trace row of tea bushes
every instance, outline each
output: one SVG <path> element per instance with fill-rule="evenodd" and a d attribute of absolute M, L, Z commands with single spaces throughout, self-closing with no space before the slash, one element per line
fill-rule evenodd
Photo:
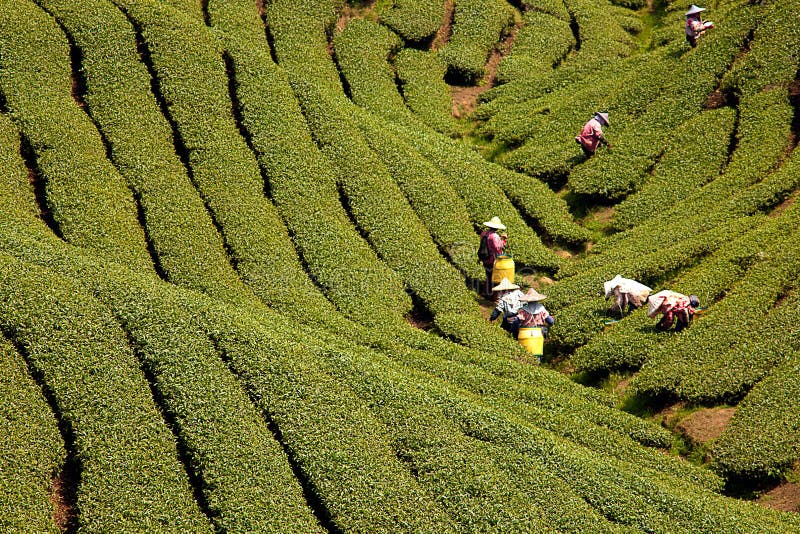
<path fill-rule="evenodd" d="M 419 120 L 440 133 L 449 136 L 455 133 L 456 127 L 452 114 L 452 102 L 450 89 L 444 79 L 446 72 L 446 65 L 436 52 L 421 51 L 410 48 L 404 48 L 395 57 L 394 64 L 400 89 L 406 104 Z"/>
<path fill-rule="evenodd" d="M 0 528 L 5 532 L 19 532 L 30 531 L 55 533 L 59 531 L 53 517 L 53 505 L 50 494 L 60 482 L 54 481 L 61 471 L 66 458 L 65 445 L 59 432 L 58 422 L 45 399 L 43 388 L 34 381 L 30 374 L 24 358 L 4 335 L 0 335 L 0 363 L 4 371 L 0 375 L 0 443 L 3 453 L 0 457 L 0 505 Z"/>
<path fill-rule="evenodd" d="M 702 525 L 712 530 L 766 530 L 777 533 L 800 524 L 796 517 L 732 500 L 673 477 L 661 474 L 656 476 L 646 468 L 606 457 L 600 460 L 595 455 L 538 429 L 529 427 L 515 419 L 471 404 L 451 392 L 436 399 L 446 406 L 444 412 L 462 427 L 466 434 L 481 440 L 490 442 L 540 461 L 551 471 L 570 484 L 571 488 L 597 510 L 614 522 L 652 532 L 673 532 L 676 528 L 690 530 Z"/>
<path fill-rule="evenodd" d="M 651 174 L 640 189 L 615 207 L 613 224 L 615 228 L 622 229 L 637 226 L 648 220 L 658 218 L 659 213 L 682 201 L 694 191 L 718 176 L 728 157 L 728 151 L 737 118 L 736 112 L 728 107 L 718 110 L 704 112 L 682 124 L 673 132 L 673 136 L 654 168 Z"/>
<path fill-rule="evenodd" d="M 222 234 L 233 264 L 242 280 L 263 300 L 297 315 L 302 314 L 310 302 L 324 299 L 305 273 L 284 225 L 276 209 L 265 195 L 265 184 L 255 157 L 241 135 L 233 114 L 221 43 L 203 24 L 166 7 L 137 0 L 121 0 L 117 3 L 126 12 L 144 43 L 148 60 L 156 78 L 157 86 L 175 128 L 187 152 L 190 174 Z M 296 294 L 303 294 L 308 302 L 298 302 Z"/>
<path fill-rule="evenodd" d="M 490 52 L 514 23 L 515 11 L 505 0 L 455 0 L 455 9 L 451 36 L 448 43 L 438 52 L 447 64 L 449 74 L 469 84 L 475 83 L 483 77 L 488 56 Z"/>
<path fill-rule="evenodd" d="M 155 253 L 158 267 L 167 280 L 222 298 L 235 299 L 246 298 L 249 292 L 238 278 L 227 257 L 222 240 L 175 150 L 172 131 L 151 91 L 151 77 L 138 55 L 135 31 L 117 7 L 105 1 L 94 1 L 77 6 L 72 2 L 61 0 L 40 0 L 40 5 L 56 18 L 66 31 L 82 57 L 81 65 L 87 88 L 85 97 L 89 112 L 110 146 L 109 157 L 129 183 L 140 205 L 146 233 Z"/>
<path fill-rule="evenodd" d="M 755 479 L 779 477 L 785 469 L 795 464 L 800 456 L 800 436 L 797 425 L 800 415 L 797 399 L 800 394 L 800 354 L 796 349 L 763 380 L 755 386 L 738 406 L 729 426 L 715 442 L 711 452 L 715 466 L 728 477 L 750 478 Z"/>
<path fill-rule="evenodd" d="M 570 27 L 569 19 L 563 19 L 549 14 L 536 11 L 527 11 L 523 17 L 523 26 L 517 33 L 511 53 L 502 59 L 497 69 L 497 83 L 506 83 L 538 75 L 542 72 L 552 69 L 565 59 L 568 53 L 574 49 L 575 43 L 575 38 Z"/>
<path fill-rule="evenodd" d="M 6 37 L 0 41 L 0 66 L 3 72 L 0 82 L 5 107 L 24 137 L 42 184 L 46 205 L 59 235 L 70 242 L 135 266 L 141 270 L 153 270 L 153 264 L 148 252 L 144 233 L 137 220 L 137 206 L 125 180 L 106 158 L 106 148 L 94 125 L 73 98 L 73 74 L 70 62 L 70 46 L 57 24 L 34 4 L 27 1 L 21 2 L 4 2 L 0 4 L 0 33 Z"/>
<path fill-rule="evenodd" d="M 29 179 L 28 172 L 20 152 L 21 147 L 20 134 L 8 116 L 0 112 L 0 178 L 0 204 L 3 208 L 0 212 L 1 224 L 39 225 L 40 229 L 46 233 L 51 233 L 42 223 L 40 208 L 37 204 L 33 186 Z"/>
<path fill-rule="evenodd" d="M 355 19 L 350 21 L 342 31 L 336 33 L 333 39 L 333 44 L 339 69 L 346 80 L 349 88 L 349 95 L 352 101 L 359 106 L 398 122 L 413 122 L 413 115 L 406 106 L 395 81 L 395 74 L 389 62 L 389 58 L 395 55 L 403 46 L 399 37 L 386 27 L 363 19 Z"/>
<path fill-rule="evenodd" d="M 160 377 L 174 386 L 164 392 L 185 397 L 186 407 L 175 406 L 183 416 L 195 415 L 181 421 L 189 434 L 206 427 L 206 433 L 195 434 L 189 445 L 214 445 L 217 451 L 194 456 L 190 465 L 209 480 L 201 486 L 219 529 L 318 532 L 310 512 L 302 509 L 300 487 L 285 478 L 287 456 L 310 499 L 318 503 L 320 518 L 342 530 L 392 531 L 399 523 L 415 531 L 450 531 L 449 521 L 393 453 L 381 424 L 345 386 L 327 375 L 317 355 L 327 334 L 309 329 L 307 334 L 268 310 L 236 308 L 162 283 L 152 277 L 138 277 L 123 268 L 87 259 L 53 241 L 34 243 L 28 236 L 7 231 L 0 235 L 4 248 L 34 261 L 53 264 L 92 291 L 111 301 L 134 336 L 139 336 L 147 357 L 176 365 L 188 357 L 186 372 L 193 373 L 200 384 L 215 382 L 214 391 L 201 407 L 194 405 L 206 388 L 177 388 L 178 375 Z M 229 399 L 240 396 L 243 389 L 283 445 L 286 457 L 259 439 L 248 440 L 242 431 L 264 427 L 264 421 L 252 421 L 252 406 L 230 406 Z M 253 424 L 231 429 L 229 437 L 218 433 L 222 426 L 249 419 Z M 278 476 L 266 482 L 260 478 L 269 471 Z M 169 313 L 153 316 L 153 312 L 169 308 Z M 234 375 L 223 376 L 226 365 Z M 240 383 L 230 382 L 235 375 Z"/>
<path fill-rule="evenodd" d="M 694 402 L 707 402 L 734 397 L 741 390 L 726 391 L 725 384 L 736 384 L 736 380 L 723 377 L 728 373 L 737 373 L 735 369 L 719 369 L 714 362 L 723 357 L 743 336 L 758 335 L 762 316 L 768 313 L 780 298 L 797 283 L 796 274 L 800 260 L 795 249 L 799 237 L 795 234 L 781 241 L 782 246 L 763 261 L 752 267 L 741 281 L 719 302 L 712 307 L 685 334 L 651 354 L 648 361 L 631 384 L 634 391 L 650 394 L 668 392 Z M 719 372 L 723 378 L 717 384 L 713 378 Z"/>
<path fill-rule="evenodd" d="M 76 508 L 79 512 L 78 527 L 90 531 L 101 531 L 111 525 L 123 531 L 146 531 L 155 528 L 176 531 L 211 532 L 210 526 L 194 499 L 187 475 L 179 461 L 173 437 L 153 399 L 148 383 L 123 332 L 107 308 L 65 277 L 3 254 L 0 287 L 0 326 L 23 352 L 30 368 L 52 395 L 54 409 L 65 430 L 76 465 L 79 481 L 76 497 Z"/>
<path fill-rule="evenodd" d="M 264 4 L 267 28 L 272 40 L 278 63 L 290 74 L 334 93 L 342 93 L 343 89 L 338 72 L 328 52 L 328 35 L 332 34 L 337 15 L 333 0 L 313 0 L 301 3 L 291 0 L 274 0 Z"/>
<path fill-rule="evenodd" d="M 421 43 L 432 38 L 444 23 L 446 12 L 446 0 L 394 0 L 378 7 L 378 15 L 382 23 L 390 28 L 405 40 L 414 43 Z"/>
<path fill-rule="evenodd" d="M 533 11 L 542 11 L 570 24 L 571 32 L 573 25 L 577 30 L 577 36 L 572 31 L 574 53 L 568 55 L 558 65 L 557 69 L 550 68 L 532 72 L 525 76 L 493 88 L 480 96 L 485 103 L 476 112 L 476 117 L 486 119 L 501 111 L 504 117 L 510 115 L 505 107 L 540 97 L 567 86 L 584 82 L 593 83 L 612 74 L 607 70 L 618 65 L 620 58 L 628 57 L 636 46 L 626 29 L 632 17 L 620 17 L 608 2 L 593 2 L 585 0 L 571 0 L 563 2 L 563 7 L 553 9 L 538 6 L 539 2 L 532 2 Z M 504 120 L 498 120 L 496 127 L 499 131 L 504 131 Z M 554 44 L 563 55 L 563 43 L 556 41 Z M 551 49 L 546 53 L 551 56 L 558 54 Z M 561 25 L 555 21 L 556 28 Z"/>
<path fill-rule="evenodd" d="M 296 82 L 294 87 L 314 137 L 323 152 L 336 168 L 339 184 L 354 219 L 372 245 L 388 265 L 401 275 L 408 287 L 434 316 L 440 329 L 467 345 L 485 349 L 493 343 L 507 350 L 519 350 L 503 334 L 483 320 L 473 297 L 467 292 L 460 274 L 442 258 L 425 227 L 382 162 L 370 149 L 363 137 L 359 135 L 355 120 L 351 118 L 350 102 L 321 94 L 310 86 Z M 458 322 L 438 320 L 448 316 L 459 317 Z M 380 322 L 384 319 L 378 316 L 372 318 L 372 322 Z"/>
<path fill-rule="evenodd" d="M 320 152 L 315 144 L 284 71 L 275 65 L 266 52 L 254 50 L 230 36 L 226 41 L 231 63 L 231 77 L 237 99 L 241 107 L 241 122 L 249 137 L 252 148 L 268 181 L 272 197 L 291 234 L 308 272 L 331 302 L 344 314 L 358 320 L 363 310 L 369 308 L 381 314 L 401 315 L 412 306 L 404 290 L 403 280 L 381 260 L 355 228 L 341 202 L 334 168 Z M 317 300 L 312 307 L 306 302 L 295 316 L 305 321 L 310 317 L 333 326 L 339 321 L 328 302 Z"/>
<path fill-rule="evenodd" d="M 380 121 L 367 112 L 356 110 L 355 116 L 364 139 L 383 163 L 405 195 L 417 215 L 425 225 L 441 251 L 445 253 L 464 275 L 470 278 L 478 279 L 484 276 L 484 272 L 477 259 L 476 252 L 479 245 L 479 239 L 473 228 L 464 202 L 453 189 L 437 167 L 424 158 L 409 144 L 399 136 L 383 127 Z"/>

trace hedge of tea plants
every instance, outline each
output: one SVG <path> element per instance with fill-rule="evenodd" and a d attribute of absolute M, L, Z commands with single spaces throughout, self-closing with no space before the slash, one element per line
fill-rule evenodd
<path fill-rule="evenodd" d="M 53 517 L 53 504 L 50 499 L 50 494 L 62 469 L 66 456 L 64 445 L 58 426 L 58 421 L 45 398 L 43 389 L 32 377 L 24 358 L 5 336 L 0 335 L 0 359 L 4 371 L 0 377 L 0 440 L 4 452 L 0 460 L 0 480 L 5 481 L 0 487 L 0 528 L 8 532 L 21 532 L 27 529 L 39 532 L 59 532 Z"/>
<path fill-rule="evenodd" d="M 423 122 L 440 133 L 447 135 L 453 134 L 455 130 L 455 122 L 452 116 L 452 105 L 450 89 L 444 80 L 446 72 L 446 65 L 436 53 L 429 51 L 422 51 L 409 48 L 404 48 L 395 56 L 394 65 L 399 86 L 405 102 L 409 109 Z"/>
<path fill-rule="evenodd" d="M 117 7 L 104 1 L 78 6 L 70 2 L 44 0 L 38 3 L 62 25 L 82 57 L 82 72 L 86 82 L 86 101 L 88 111 L 110 146 L 110 159 L 129 183 L 140 205 L 146 235 L 152 246 L 159 270 L 168 280 L 223 298 L 247 298 L 248 291 L 238 278 L 228 259 L 222 239 L 175 150 L 172 130 L 151 93 L 151 78 L 145 65 L 140 61 L 134 29 Z"/>
<path fill-rule="evenodd" d="M 439 52 L 448 66 L 448 73 L 467 83 L 473 83 L 482 78 L 484 74 L 486 62 L 490 52 L 514 23 L 515 11 L 505 0 L 455 0 L 455 9 L 451 36 L 448 42 Z"/>
<path fill-rule="evenodd" d="M 24 137 L 31 164 L 39 174 L 46 204 L 59 235 L 75 244 L 95 249 L 100 254 L 108 254 L 145 270 L 152 270 L 153 264 L 147 250 L 144 233 L 137 220 L 137 206 L 125 180 L 106 158 L 106 148 L 93 123 L 76 102 L 73 95 L 73 75 L 70 59 L 70 45 L 56 23 L 33 3 L 26 1 L 0 3 L 0 32 L 4 37 L 0 42 L 0 67 L 3 73 L 0 82 L 4 105 Z"/>
<path fill-rule="evenodd" d="M 52 396 L 53 408 L 64 429 L 71 462 L 76 462 L 80 482 L 76 491 L 76 508 L 79 512 L 78 526 L 88 530 L 100 530 L 112 523 L 122 530 L 148 530 L 157 526 L 165 530 L 211 532 L 210 525 L 194 499 L 187 474 L 179 461 L 175 441 L 155 402 L 146 379 L 123 332 L 106 307 L 67 278 L 3 254 L 0 325 L 3 331 L 25 355 L 29 367 L 40 379 Z"/>
<path fill-rule="evenodd" d="M 379 7 L 378 14 L 381 23 L 389 27 L 406 41 L 415 42 L 421 42 L 431 39 L 445 22 L 445 0 L 394 0 Z"/>

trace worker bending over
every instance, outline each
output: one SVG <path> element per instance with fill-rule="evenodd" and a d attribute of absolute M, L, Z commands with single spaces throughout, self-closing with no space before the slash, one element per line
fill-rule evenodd
<path fill-rule="evenodd" d="M 583 127 L 579 135 L 575 137 L 575 141 L 580 145 L 584 153 L 587 157 L 591 157 L 595 152 L 598 146 L 602 144 L 611 149 L 611 145 L 605 138 L 602 129 L 602 125 L 609 126 L 608 112 L 595 112 L 593 118 L 588 121 Z"/>
<path fill-rule="evenodd" d="M 656 325 L 656 329 L 662 331 L 669 330 L 675 323 L 675 331 L 678 332 L 689 326 L 693 316 L 699 306 L 699 299 L 694 295 L 688 296 L 669 290 L 663 290 L 649 297 L 648 317 L 655 318 L 659 313 L 664 314 L 662 318 Z"/>
<path fill-rule="evenodd" d="M 517 329 L 527 327 L 541 327 L 543 336 L 547 337 L 548 327 L 554 325 L 554 319 L 546 309 L 540 302 L 548 297 L 538 292 L 532 288 L 518 299 L 523 303 L 517 314 L 518 324 Z"/>
<path fill-rule="evenodd" d="M 702 20 L 700 14 L 705 9 L 692 4 L 685 14 L 686 18 L 686 23 L 685 28 L 686 38 L 692 48 L 696 47 L 698 38 L 708 29 L 714 28 L 714 24 L 711 22 Z"/>
<path fill-rule="evenodd" d="M 497 257 L 503 254 L 507 241 L 507 237 L 506 233 L 500 234 L 499 231 L 506 230 L 506 226 L 502 224 L 499 217 L 495 216 L 489 221 L 482 223 L 487 228 L 481 233 L 480 240 L 480 245 L 477 253 L 479 261 L 483 264 L 486 275 L 483 292 L 484 296 L 491 296 L 493 291 L 492 286 L 492 271 Z"/>
<path fill-rule="evenodd" d="M 516 337 L 519 329 L 519 320 L 517 315 L 523 304 L 521 299 L 524 295 L 520 290 L 518 285 L 512 283 L 507 278 L 503 278 L 499 284 L 491 289 L 498 294 L 497 304 L 488 320 L 493 321 L 502 314 L 502 320 L 501 327 Z"/>
<path fill-rule="evenodd" d="M 611 280 L 604 283 L 604 293 L 607 301 L 613 294 L 615 300 L 614 304 L 608 310 L 610 314 L 619 313 L 623 317 L 626 307 L 629 312 L 644 305 L 648 298 L 652 290 L 648 287 L 634 280 L 624 278 L 618 274 Z"/>

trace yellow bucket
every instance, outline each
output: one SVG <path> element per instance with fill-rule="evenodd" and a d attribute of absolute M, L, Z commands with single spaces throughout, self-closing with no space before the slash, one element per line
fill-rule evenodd
<path fill-rule="evenodd" d="M 521 327 L 519 330 L 518 339 L 519 343 L 530 353 L 537 356 L 543 356 L 543 351 L 544 339 L 541 327 Z"/>
<path fill-rule="evenodd" d="M 506 255 L 501 255 L 496 258 L 493 268 L 492 275 L 492 281 L 495 285 L 502 282 L 503 278 L 507 278 L 510 282 L 514 283 L 515 266 L 513 258 Z"/>

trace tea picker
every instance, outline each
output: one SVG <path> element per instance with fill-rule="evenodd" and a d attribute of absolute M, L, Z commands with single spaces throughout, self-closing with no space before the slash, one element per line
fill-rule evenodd
<path fill-rule="evenodd" d="M 692 48 L 697 47 L 697 39 L 709 29 L 714 28 L 714 23 L 709 21 L 703 21 L 701 18 L 700 13 L 706 9 L 692 4 L 685 14 L 686 18 L 686 23 L 685 28 L 686 38 Z"/>
<path fill-rule="evenodd" d="M 519 321 L 517 314 L 524 303 L 520 300 L 524 295 L 520 290 L 519 286 L 511 282 L 507 278 L 503 278 L 500 284 L 492 288 L 492 291 L 498 294 L 498 298 L 496 306 L 489 318 L 490 321 L 494 321 L 498 316 L 502 315 L 502 320 L 501 327 L 516 337 L 519 329 Z"/>
<path fill-rule="evenodd" d="M 609 126 L 609 117 L 607 112 L 595 112 L 593 117 L 584 125 L 579 135 L 575 137 L 576 143 L 580 145 L 585 155 L 591 157 L 601 143 L 611 149 L 611 145 L 604 136 L 602 129 L 602 125 Z"/>
<path fill-rule="evenodd" d="M 624 315 L 626 307 L 629 312 L 644 305 L 648 298 L 652 290 L 647 286 L 631 279 L 621 277 L 618 273 L 613 279 L 604 283 L 604 295 L 607 301 L 613 295 L 615 302 L 608 310 L 610 314 L 619 312 L 620 318 Z"/>
<path fill-rule="evenodd" d="M 496 258 L 503 254 L 507 241 L 507 237 L 505 233 L 499 235 L 499 231 L 503 231 L 507 228 L 496 215 L 488 221 L 483 223 L 486 228 L 480 235 L 480 245 L 477 253 L 478 259 L 483 265 L 486 276 L 483 291 L 484 296 L 492 296 L 492 273 Z"/>
<path fill-rule="evenodd" d="M 656 330 L 663 331 L 669 330 L 675 323 L 675 331 L 678 332 L 689 326 L 693 316 L 696 312 L 699 305 L 699 299 L 694 295 L 688 296 L 669 290 L 664 290 L 649 296 L 648 315 L 651 319 L 660 314 L 664 315 L 656 325 Z"/>

